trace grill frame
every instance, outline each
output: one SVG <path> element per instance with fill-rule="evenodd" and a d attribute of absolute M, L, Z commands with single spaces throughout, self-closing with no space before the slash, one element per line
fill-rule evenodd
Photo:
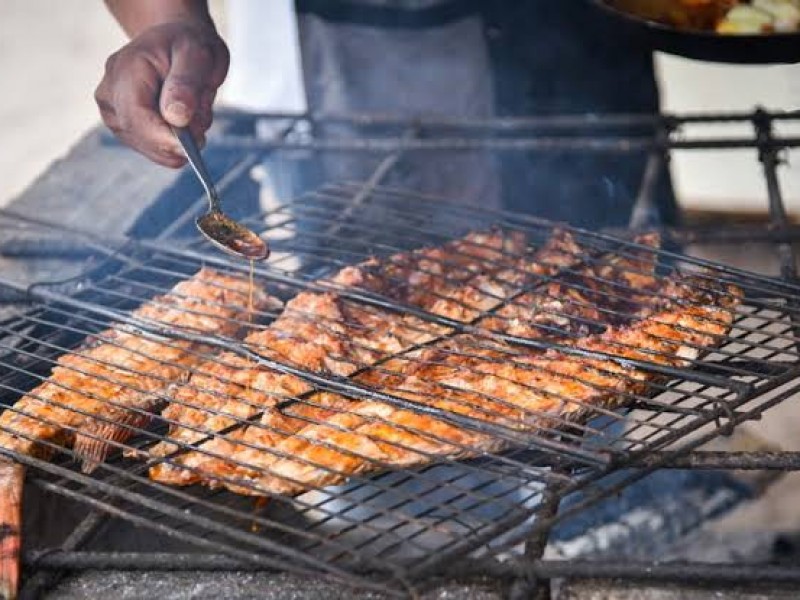
<path fill-rule="evenodd" d="M 755 113 L 755 115 L 750 117 L 756 125 L 757 136 L 762 136 L 751 143 L 749 147 L 756 147 L 760 149 L 762 162 L 764 166 L 767 177 L 769 195 L 772 202 L 771 207 L 774 208 L 772 205 L 781 206 L 779 188 L 774 188 L 769 184 L 770 180 L 769 171 L 774 172 L 777 167 L 777 154 L 780 149 L 797 146 L 798 140 L 786 140 L 776 141 L 763 132 L 759 133 L 759 124 L 765 117 L 765 113 Z M 789 461 L 776 461 L 774 457 L 752 457 L 744 454 L 740 457 L 742 461 L 732 463 L 729 458 L 720 458 L 718 463 L 708 457 L 702 459 L 706 468 L 715 468 L 726 465 L 725 468 L 732 468 L 731 465 L 736 464 L 740 466 L 744 464 L 748 464 L 753 465 L 752 460 L 761 460 L 761 462 L 756 464 L 760 467 L 766 467 L 780 465 L 780 468 L 792 468 L 797 463 Z M 788 226 L 788 222 L 784 211 L 782 216 L 779 214 L 773 216 L 778 223 L 782 219 L 783 225 L 767 233 L 768 236 L 776 237 L 780 240 L 785 240 L 782 243 L 781 257 L 784 261 L 783 272 L 786 277 L 793 277 L 791 268 L 786 261 L 788 255 L 785 251 L 785 247 L 790 247 L 788 242 L 794 239 L 793 230 Z M 386 171 L 392 167 L 386 165 L 392 163 L 391 154 L 384 161 L 376 172 L 376 177 L 371 178 L 366 184 L 353 186 L 347 189 L 352 192 L 353 204 L 358 206 L 362 201 L 356 200 L 360 197 L 365 198 L 377 193 L 377 187 L 381 177 L 377 176 L 381 170 Z M 674 461 L 679 457 L 667 453 L 663 455 L 646 457 L 647 458 L 642 460 L 642 464 L 645 468 L 639 475 L 643 476 L 654 469 L 664 466 L 670 466 L 670 461 Z M 554 520 L 545 518 L 542 527 L 538 528 L 533 531 L 533 542 L 528 546 L 533 549 L 527 554 L 534 558 L 537 552 L 535 540 L 538 539 L 546 540 L 547 535 L 547 530 Z M 407 142 L 402 142 L 395 146 L 393 141 L 390 140 L 377 148 L 370 147 L 365 149 L 372 152 L 376 149 L 385 150 L 390 146 L 396 152 L 405 151 L 414 147 L 414 144 L 410 144 L 408 148 L 402 146 Z M 741 414 L 733 414 L 733 420 L 738 422 L 745 419 L 754 417 L 761 412 L 756 409 L 751 409 Z M 451 149 L 465 145 L 461 143 L 452 142 L 445 140 L 445 142 L 437 145 L 435 149 L 436 151 Z M 300 144 L 299 146 L 294 142 L 286 142 L 281 148 L 297 149 L 300 148 L 308 149 L 308 144 Z M 347 144 L 340 144 L 337 142 L 329 144 L 330 147 L 322 145 L 323 150 L 340 150 L 343 146 L 346 148 Z M 701 458 L 694 459 L 693 457 L 703 457 L 696 454 L 690 455 L 682 454 L 683 458 L 684 464 L 691 464 L 693 460 L 701 460 Z M 161 242 L 144 242 L 143 247 L 149 250 L 156 248 L 162 248 Z M 233 143 L 239 143 L 239 140 L 234 140 L 223 136 L 220 140 L 220 144 Z M 647 186 L 644 186 L 640 197 L 640 202 L 647 202 Z M 516 146 L 522 149 L 538 144 L 538 142 L 530 142 L 521 144 L 517 143 Z M 211 262 L 215 262 L 215 258 L 204 255 L 201 251 L 194 256 L 201 257 Z M 673 146 L 676 148 L 684 147 L 689 148 L 695 147 L 694 143 L 690 144 L 684 142 L 680 145 Z M 673 231 L 672 234 L 678 239 L 682 236 L 687 236 L 685 232 Z M 638 149 L 642 149 L 637 145 L 633 145 L 622 151 L 632 151 Z M 660 157 L 658 160 L 662 160 L 664 156 L 660 153 L 663 148 L 658 148 L 659 152 L 655 153 Z M 242 164 L 247 164 L 247 160 L 237 165 L 237 169 L 243 170 Z M 672 127 L 676 121 L 666 120 L 665 122 Z M 714 143 L 704 147 L 720 147 L 718 144 Z M 274 148 L 274 145 L 267 146 L 263 144 L 257 147 Z M 775 160 L 774 164 L 770 164 L 772 154 Z M 163 235 L 166 239 L 169 235 L 169 230 Z M 266 566 L 263 561 L 260 561 L 262 567 Z M 575 123 L 567 121 L 571 127 Z M 736 143 L 735 146 L 740 147 L 744 145 Z M 542 543 L 540 549 L 541 550 L 545 549 Z M 60 470 L 58 474 L 65 475 Z M 639 573 L 644 573 L 644 567 Z M 608 147 L 604 147 L 603 150 L 608 150 Z M 777 193 L 777 202 L 774 200 Z M 39 467 L 44 468 L 44 465 L 38 465 Z M 542 505 L 547 505 L 547 502 L 543 502 Z M 792 373 L 793 378 L 796 373 Z M 193 250 L 190 254 L 194 254 Z M 221 264 L 225 264 L 224 260 Z M 252 165 L 252 158 L 250 162 Z"/>

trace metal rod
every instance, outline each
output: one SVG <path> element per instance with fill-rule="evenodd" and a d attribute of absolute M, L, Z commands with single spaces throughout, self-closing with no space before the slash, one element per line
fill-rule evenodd
<path fill-rule="evenodd" d="M 735 111 L 698 112 L 651 114 L 607 114 L 559 115 L 479 118 L 470 118 L 439 116 L 414 116 L 414 123 L 423 128 L 454 128 L 523 131 L 529 129 L 606 129 L 610 127 L 647 127 L 666 126 L 673 129 L 685 124 L 700 124 L 750 122 L 754 119 L 755 111 Z M 313 112 L 299 113 L 234 111 L 222 109 L 214 113 L 221 119 L 250 120 L 266 119 L 270 120 L 293 119 L 298 120 L 303 119 L 318 123 L 342 123 L 365 126 L 408 125 L 409 116 L 392 113 L 321 113 Z M 775 120 L 793 121 L 800 120 L 800 111 L 783 111 L 770 113 Z"/>
<path fill-rule="evenodd" d="M 474 573 L 486 573 L 498 581 L 513 581 L 523 575 L 523 571 L 529 571 L 527 576 L 545 579 L 596 579 L 606 581 L 615 579 L 633 582 L 667 582 L 671 584 L 690 582 L 697 585 L 710 584 L 748 584 L 779 583 L 795 584 L 800 582 L 800 567 L 789 565 L 694 562 L 684 561 L 654 562 L 632 559 L 613 560 L 550 559 L 537 561 L 530 565 L 523 565 L 514 561 L 499 562 L 492 559 L 466 559 L 460 563 L 452 565 L 445 576 L 460 578 L 469 577 Z"/>
<path fill-rule="evenodd" d="M 754 122 L 759 158 L 762 163 L 767 186 L 770 213 L 773 225 L 779 229 L 784 229 L 789 223 L 777 173 L 779 162 L 777 149 L 772 145 L 774 139 L 771 118 L 766 112 L 758 110 Z M 781 269 L 783 278 L 792 281 L 797 281 L 796 258 L 793 248 L 790 244 L 782 243 L 778 246 L 781 259 Z"/>
<path fill-rule="evenodd" d="M 691 562 L 660 563 L 630 560 L 623 561 L 537 560 L 528 567 L 532 575 L 543 580 L 556 579 L 621 579 L 639 581 L 684 582 L 688 580 L 698 583 L 800 583 L 800 568 L 789 565 L 757 564 L 730 564 Z M 62 551 L 35 551 L 24 554 L 23 563 L 28 568 L 40 570 L 196 571 L 249 571 L 274 572 L 273 568 L 262 564 L 238 560 L 227 555 L 208 553 L 69 552 Z M 456 577 L 473 577 L 488 573 L 495 578 L 512 580 L 521 574 L 512 565 L 506 566 L 464 560 L 464 566 L 454 566 L 447 573 Z"/>
<path fill-rule="evenodd" d="M 677 456 L 668 456 L 670 453 L 654 452 L 637 460 L 637 465 L 645 468 L 656 464 L 660 468 L 679 469 L 726 470 L 761 470 L 794 471 L 800 470 L 800 452 L 784 450 L 768 451 L 719 451 L 698 450 Z"/>
<path fill-rule="evenodd" d="M 534 233 L 552 228 L 553 224 L 535 217 L 497 210 L 467 208 L 439 197 L 416 194 L 402 193 L 397 201 L 427 203 L 434 201 L 445 206 L 451 206 L 453 214 L 474 215 L 503 222 L 514 223 L 517 228 L 521 227 Z M 800 295 L 800 286 L 787 282 L 697 258 L 660 250 L 658 256 L 663 256 L 665 260 L 679 260 L 687 264 L 710 269 L 749 282 L 754 286 L 757 282 L 770 286 L 769 290 Z M 218 266 L 242 271 L 243 267 L 240 263 L 214 252 L 199 252 L 190 248 L 184 248 L 154 240 L 138 240 L 133 247 L 156 251 L 180 259 L 194 259 Z M 66 231 L 106 248 L 108 253 L 116 253 L 121 245 L 130 244 L 130 240 L 101 240 L 98 236 L 42 220 L 2 209 L 0 215 L 38 225 L 56 231 Z M 589 241 L 619 244 L 619 239 L 602 233 L 570 227 L 567 230 L 581 236 L 583 242 Z M 268 277 L 274 273 L 259 266 L 255 271 L 259 276 Z M 646 250 L 647 248 L 629 241 L 625 243 L 629 249 Z M 391 198 L 391 191 L 382 190 L 382 195 Z M 342 202 L 350 201 L 349 191 Z M 297 279 L 288 281 L 297 285 Z M 9 287 L 13 287 L 13 282 L 8 282 Z"/>
<path fill-rule="evenodd" d="M 758 110 L 754 120 L 760 160 L 764 171 L 767 187 L 770 214 L 773 225 L 780 229 L 787 227 L 789 221 L 782 195 L 777 170 L 779 163 L 778 150 L 772 146 L 773 130 L 771 118 L 764 110 Z M 793 282 L 798 282 L 797 263 L 797 255 L 793 244 L 786 242 L 780 242 L 777 247 L 783 279 Z M 800 334 L 800 318 L 793 314 L 791 318 L 794 325 L 794 335 Z M 790 305 L 795 309 L 800 307 L 800 302 L 790 299 Z"/>
<path fill-rule="evenodd" d="M 326 138 L 303 141 L 282 141 L 258 140 L 245 136 L 224 135 L 214 139 L 218 148 L 255 151 L 294 150 L 313 150 L 323 152 L 349 152 L 388 153 L 396 151 L 433 152 L 504 151 L 520 152 L 524 151 L 600 153 L 639 154 L 654 151 L 683 150 L 737 150 L 757 148 L 758 143 L 748 137 L 674 139 L 661 143 L 646 135 L 635 137 L 563 137 L 510 138 L 506 139 L 484 138 L 441 137 L 436 139 L 372 138 Z M 800 137 L 782 137 L 774 140 L 769 148 L 779 149 L 800 147 Z"/>
<path fill-rule="evenodd" d="M 693 582 L 760 583 L 766 582 L 787 583 L 800 583 L 800 568 L 793 566 L 784 566 L 765 564 L 731 564 L 682 562 L 668 563 L 655 563 L 630 560 L 620 561 L 568 561 L 544 560 L 532 566 L 532 571 L 541 578 L 550 579 L 565 577 L 579 579 L 612 579 L 621 578 L 646 581 Z"/>
<path fill-rule="evenodd" d="M 550 582 L 534 577 L 520 577 L 515 582 L 509 594 L 510 598 L 521 600 L 525 598 L 535 598 L 535 600 L 549 600 L 551 595 Z M 563 497 L 561 490 L 549 485 L 543 492 L 541 502 L 537 509 L 535 516 L 536 521 L 553 522 L 558 512 L 559 506 Z M 529 563 L 534 563 L 542 558 L 546 549 L 551 529 L 545 526 L 538 529 L 524 544 L 524 556 L 519 560 Z"/>
<path fill-rule="evenodd" d="M 275 572 L 275 568 L 256 563 L 239 560 L 226 554 L 199 553 L 133 552 L 79 552 L 58 550 L 28 551 L 23 557 L 23 564 L 28 568 L 36 570 L 91 570 L 152 571 L 260 571 Z"/>
<path fill-rule="evenodd" d="M 107 521 L 108 515 L 100 510 L 94 509 L 80 521 L 60 546 L 59 551 L 67 553 L 74 552 L 81 546 Z M 32 599 L 41 597 L 43 591 L 52 587 L 66 574 L 61 570 L 54 569 L 49 571 L 36 571 L 33 576 L 26 580 L 20 591 L 20 600 Z"/>
<path fill-rule="evenodd" d="M 673 460 L 689 451 L 694 450 L 718 436 L 719 432 L 715 431 L 697 437 L 672 450 L 667 451 L 658 455 L 662 462 L 658 463 L 653 458 L 650 464 L 613 486 L 600 490 L 593 494 L 587 494 L 586 498 L 558 516 L 558 520 L 566 519 L 580 512 L 584 508 L 592 504 L 603 497 L 609 497 L 664 465 L 670 464 Z M 800 381 L 797 384 L 764 401 L 763 403 L 737 415 L 730 422 L 731 427 L 743 422 L 754 418 L 761 414 L 770 407 L 774 406 L 795 395 L 800 387 Z M 644 458 L 648 455 L 652 455 L 652 451 L 642 452 L 626 461 L 619 463 L 616 468 L 638 467 L 638 459 Z M 590 481 L 598 481 L 602 476 L 588 476 L 585 481 L 574 487 L 586 486 L 590 485 Z M 745 400 L 735 404 L 743 404 Z M 700 423 L 706 419 L 699 419 Z M 570 488 L 569 492 L 576 491 Z"/>
<path fill-rule="evenodd" d="M 158 523 L 154 520 L 136 515 L 103 501 L 95 499 L 87 495 L 45 481 L 36 481 L 41 488 L 84 503 L 114 516 L 151 530 L 155 530 L 168 536 L 188 542 L 200 548 L 206 548 L 210 551 L 217 551 L 222 548 L 231 556 L 241 561 L 260 565 L 262 569 L 273 570 L 271 569 L 287 570 L 352 586 L 356 586 L 392 594 L 398 593 L 384 583 L 380 584 L 360 578 L 353 574 L 331 572 L 327 568 L 322 572 L 309 570 L 296 564 L 286 563 L 262 553 L 251 552 L 216 541 L 207 540 L 202 536 L 184 532 Z M 62 564 L 59 569 L 70 568 Z"/>
<path fill-rule="evenodd" d="M 404 151 L 401 149 L 391 153 L 384 158 L 365 182 L 335 221 L 326 229 L 325 234 L 333 237 L 339 233 L 343 225 L 368 199 L 378 185 L 389 175 L 390 171 L 394 168 L 404 155 Z M 403 139 L 413 139 L 417 133 L 417 128 L 413 127 L 407 130 L 403 136 Z"/>
<path fill-rule="evenodd" d="M 303 569 L 316 568 L 331 575 L 345 579 L 349 576 L 346 571 L 268 539 L 247 534 L 215 521 L 202 515 L 187 513 L 130 490 L 123 490 L 113 485 L 59 467 L 29 456 L 15 455 L 15 459 L 24 464 L 45 472 L 61 475 L 88 488 L 96 489 L 114 497 L 123 496 L 138 506 L 151 509 L 173 517 L 177 520 L 187 522 L 207 531 L 222 534 L 239 544 L 247 544 L 258 547 L 262 553 L 224 551 L 230 554 L 256 558 L 256 562 L 280 568 L 286 568 L 285 560 L 291 560 L 295 566 Z M 45 481 L 38 481 L 40 487 L 64 495 L 77 498 L 97 508 L 119 517 L 141 524 L 157 525 L 149 519 L 132 515 L 105 501 L 95 499 L 76 491 L 67 489 Z M 173 535 L 174 529 L 158 525 L 159 531 Z M 196 544 L 202 537 L 192 535 L 192 542 Z M 272 557 L 272 552 L 280 558 Z"/>

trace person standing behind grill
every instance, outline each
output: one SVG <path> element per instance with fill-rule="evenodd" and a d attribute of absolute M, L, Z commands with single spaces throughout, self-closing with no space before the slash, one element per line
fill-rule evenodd
<path fill-rule="evenodd" d="M 476 119 L 498 116 L 582 113 L 655 113 L 659 107 L 651 49 L 585 2 L 541 0 L 341 0 L 296 0 L 306 98 L 312 114 L 393 113 L 410 118 L 418 116 Z M 121 140 L 160 164 L 176 168 L 185 162 L 168 125 L 189 126 L 201 142 L 212 120 L 212 102 L 228 68 L 228 51 L 209 14 L 206 2 L 195 0 L 105 0 L 132 41 L 110 57 L 95 96 L 104 121 Z M 463 152 L 438 160 L 425 153 L 407 153 L 383 183 L 421 192 L 443 195 L 470 205 L 507 208 L 590 227 L 627 225 L 644 168 L 644 157 L 570 153 L 506 153 L 498 165 L 489 154 Z M 323 155 L 324 181 L 366 179 L 381 157 L 363 154 L 335 155 Z M 661 223 L 675 221 L 676 210 L 669 179 L 663 177 L 657 192 Z M 359 135 L 353 127 L 327 125 L 322 134 Z"/>

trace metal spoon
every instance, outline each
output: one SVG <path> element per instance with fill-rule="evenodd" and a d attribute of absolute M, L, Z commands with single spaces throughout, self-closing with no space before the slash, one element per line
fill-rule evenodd
<path fill-rule="evenodd" d="M 255 233 L 223 213 L 219 198 L 199 149 L 190 131 L 186 128 L 173 127 L 173 131 L 180 143 L 189 162 L 205 189 L 209 203 L 209 209 L 207 213 L 196 219 L 196 225 L 201 233 L 210 241 L 225 252 L 250 260 L 265 260 L 269 254 L 269 248 L 266 242 Z"/>

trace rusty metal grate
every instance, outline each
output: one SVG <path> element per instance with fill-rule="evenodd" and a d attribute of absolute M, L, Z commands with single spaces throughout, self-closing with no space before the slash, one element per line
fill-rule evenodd
<path fill-rule="evenodd" d="M 618 300 L 634 292 L 622 284 L 574 277 L 583 267 L 600 267 L 614 257 L 652 257 L 659 277 L 679 270 L 699 274 L 695 289 L 731 283 L 744 291 L 733 326 L 721 342 L 683 369 L 645 360 L 633 366 L 657 376 L 614 408 L 590 408 L 580 420 L 549 422 L 534 434 L 405 403 L 402 396 L 358 382 L 358 371 L 343 377 L 329 377 L 246 353 L 247 359 L 301 376 L 311 386 L 362 399 L 396 403 L 472 429 L 508 441 L 496 450 L 458 460 L 433 455 L 435 464 L 356 475 L 341 485 L 274 499 L 265 507 L 227 491 L 199 487 L 175 488 L 150 481 L 146 466 L 119 451 L 148 450 L 168 433 L 168 419 L 158 418 L 124 442 L 90 475 L 80 474 L 74 453 L 52 443 L 53 461 L 16 455 L 29 469 L 31 484 L 88 505 L 93 511 L 57 551 L 34 549 L 26 557 L 36 569 L 68 568 L 277 569 L 326 576 L 337 581 L 400 594 L 419 579 L 438 573 L 456 576 L 481 572 L 498 578 L 582 576 L 604 565 L 539 561 L 551 527 L 660 467 L 798 469 L 796 454 L 743 453 L 739 455 L 691 451 L 703 443 L 797 394 L 797 297 L 792 242 L 797 236 L 783 209 L 777 174 L 779 153 L 800 143 L 797 139 L 775 136 L 772 127 L 798 118 L 796 114 L 752 114 L 529 118 L 466 122 L 458 120 L 407 120 L 390 116 L 252 116 L 253 124 L 273 120 L 281 122 L 274 139 L 227 134 L 215 139 L 216 147 L 241 150 L 243 158 L 222 176 L 221 187 L 235 186 L 262 156 L 362 152 L 376 155 L 376 170 L 365 183 L 330 185 L 245 220 L 271 239 L 275 254 L 269 265 L 256 268 L 257 283 L 284 300 L 320 287 L 320 279 L 370 256 L 384 257 L 423 247 L 437 247 L 465 234 L 495 226 L 507 236 L 515 232 L 527 236 L 526 252 L 535 253 L 553 234 L 552 224 L 513 214 L 460 208 L 437 199 L 380 186 L 408 153 L 425 152 L 440 159 L 464 150 L 650 153 L 637 207 L 645 214 L 671 149 L 753 148 L 764 168 L 773 227 L 756 230 L 663 231 L 664 241 L 689 242 L 699 239 L 777 242 L 784 282 L 657 250 L 605 235 L 572 230 L 583 249 L 575 264 L 548 274 L 548 280 L 579 290 L 592 280 Z M 70 257 L 83 266 L 75 277 L 58 281 L 2 281 L 0 300 L 11 302 L 0 314 L 0 402 L 10 404 L 42 382 L 59 359 L 113 324 L 168 345 L 186 341 L 187 331 L 167 331 L 131 312 L 206 266 L 248 277 L 247 265 L 233 263 L 190 240 L 177 247 L 171 236 L 194 217 L 190 209 L 155 241 L 104 240 L 11 214 L 2 215 L 3 257 L 56 257 L 46 271 L 60 273 L 60 260 Z M 532 353 L 569 346 L 569 341 L 489 334 L 384 294 L 338 289 L 346 304 L 378 314 L 415 316 L 423 328 L 447 328 L 446 338 L 470 333 L 478 338 L 466 350 L 472 354 L 501 341 L 512 362 Z M 105 513 L 194 544 L 199 554 L 91 553 L 75 551 Z M 753 125 L 753 134 L 702 139 L 682 134 L 682 127 L 707 123 Z M 320 138 L 296 132 L 298 121 L 359 126 L 360 138 Z M 617 304 L 582 322 L 576 338 L 606 327 L 608 318 L 624 322 L 629 318 Z M 213 358 L 223 349 L 242 355 L 241 335 L 214 339 L 200 351 Z M 747 579 L 745 571 L 695 566 L 711 579 Z M 249 330 L 265 327 L 281 313 L 271 307 L 241 326 Z M 617 570 L 625 576 L 664 575 L 650 565 L 631 564 Z M 797 581 L 796 569 L 759 569 L 757 576 Z M 524 542 L 527 557 L 497 562 L 496 557 Z M 309 393 L 282 399 L 286 408 L 310 403 Z M 196 441 L 165 460 L 174 462 L 204 442 Z M 237 422 L 210 437 L 234 435 L 245 424 Z M 654 129 L 660 133 L 630 137 L 629 128 Z M 525 292 L 543 282 L 525 281 L 517 292 Z M 581 496 L 558 513 L 560 501 Z M 261 413 L 243 419 L 251 426 Z M 361 365 L 368 373 L 381 365 Z"/>
<path fill-rule="evenodd" d="M 623 257 L 638 261 L 650 257 L 660 280 L 678 271 L 696 274 L 691 285 L 710 288 L 720 282 L 737 286 L 745 293 L 731 330 L 712 348 L 683 368 L 641 360 L 628 367 L 658 372 L 643 390 L 628 392 L 618 408 L 587 407 L 585 418 L 561 421 L 556 415 L 534 433 L 404 400 L 398 390 L 378 390 L 351 377 L 336 377 L 266 360 L 234 338 L 205 339 L 210 357 L 222 348 L 301 377 L 316 391 L 326 389 L 356 399 L 394 404 L 497 437 L 506 436 L 508 443 L 463 461 L 435 455 L 428 466 L 395 469 L 389 464 L 350 478 L 347 482 L 291 497 L 276 497 L 263 509 L 229 491 L 172 487 L 150 481 L 142 462 L 115 454 L 90 476 L 75 469 L 73 452 L 52 443 L 54 462 L 18 455 L 13 457 L 29 467 L 36 485 L 152 529 L 172 534 L 207 550 L 266 567 L 318 574 L 368 587 L 403 589 L 404 582 L 442 571 L 463 555 L 482 561 L 535 536 L 560 520 L 615 491 L 601 485 L 605 476 L 622 468 L 641 466 L 634 478 L 785 399 L 800 386 L 796 328 L 798 287 L 602 234 L 571 230 L 583 251 L 574 263 L 527 283 L 529 289 L 557 283 L 570 290 L 596 284 L 613 300 L 637 293 L 617 281 L 598 281 L 599 268 Z M 131 310 L 194 274 L 204 265 L 247 277 L 248 268 L 191 243 L 177 250 L 162 241 L 116 243 L 53 230 L 27 220 L 25 230 L 45 239 L 52 234 L 95 257 L 96 267 L 71 281 L 40 283 L 26 290 L 29 304 L 0 325 L 3 402 L 10 404 L 46 379 L 57 358 L 113 324 L 168 344 L 195 334 L 166 330 L 132 315 Z M 445 225 L 425 217 L 435 200 L 394 190 L 375 190 L 359 212 L 346 210 L 358 186 L 330 186 L 247 222 L 272 237 L 277 260 L 255 268 L 258 285 L 287 300 L 302 291 L 325 289 L 324 278 L 345 266 L 422 247 L 437 247 L 469 232 L 494 227 L 507 239 L 523 233 L 528 241 L 520 257 L 544 245 L 554 232 L 551 224 L 515 215 L 448 208 L 453 218 Z M 569 340 L 531 339 L 499 335 L 419 309 L 385 294 L 337 289 L 345 303 L 377 315 L 414 315 L 423 326 L 446 328 L 445 338 L 470 333 L 473 337 L 460 351 L 470 354 L 502 341 L 510 363 L 532 353 L 569 348 Z M 160 418 L 129 441 L 115 444 L 120 449 L 146 450 L 165 437 L 168 423 Z M 171 463 L 209 438 L 226 436 L 257 421 L 260 411 L 185 447 L 164 460 Z M 581 489 L 585 500 L 556 518 L 554 502 Z M 280 311 L 266 308 L 246 329 L 264 328 Z M 567 327 L 560 333 L 585 338 L 605 325 L 588 322 L 579 334 Z M 610 301 L 602 317 L 624 321 L 626 316 Z M 310 392 L 282 399 L 287 407 L 309 401 Z M 385 364 L 408 352 L 408 348 L 380 359 Z M 22 221 L 7 216 L 3 218 L 18 227 Z M 478 314 L 475 323 L 493 313 Z"/>

